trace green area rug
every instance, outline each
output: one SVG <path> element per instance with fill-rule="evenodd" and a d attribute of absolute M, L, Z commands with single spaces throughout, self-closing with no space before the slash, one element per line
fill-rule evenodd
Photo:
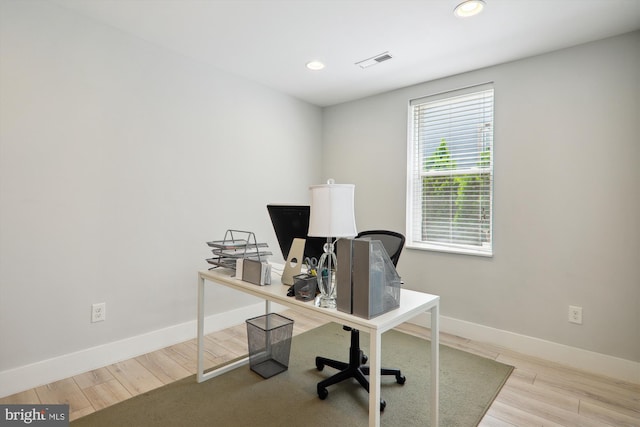
<path fill-rule="evenodd" d="M 368 426 L 368 393 L 353 380 L 329 387 L 329 395 L 326 400 L 320 400 L 316 393 L 316 383 L 336 372 L 330 366 L 319 372 L 315 367 L 315 356 L 320 355 L 341 360 L 348 360 L 349 334 L 336 324 L 329 324 L 293 337 L 289 370 L 265 380 L 245 366 L 199 384 L 192 376 L 143 394 L 74 421 L 72 427 L 156 426 L 187 427 L 211 426 L 234 427 L 256 426 L 263 427 L 302 426 L 306 427 L 347 426 Z M 513 367 L 441 345 L 440 350 L 440 426 L 476 426 L 509 376 Z M 430 341 L 392 330 L 383 334 L 382 345 L 382 360 L 385 367 L 400 368 L 407 379 L 404 385 L 397 384 L 393 376 L 382 378 L 381 392 L 388 405 L 381 415 L 381 425 L 386 426 L 429 426 Z M 361 332 L 361 344 L 366 353 L 369 336 Z"/>

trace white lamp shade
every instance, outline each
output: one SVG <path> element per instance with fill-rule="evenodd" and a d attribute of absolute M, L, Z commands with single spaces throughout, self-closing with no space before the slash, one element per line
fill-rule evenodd
<path fill-rule="evenodd" d="M 354 195 L 355 185 L 351 184 L 331 184 L 316 185 L 310 186 L 311 196 L 311 203 L 308 236 L 315 237 L 352 237 L 357 235 L 354 210 Z"/>

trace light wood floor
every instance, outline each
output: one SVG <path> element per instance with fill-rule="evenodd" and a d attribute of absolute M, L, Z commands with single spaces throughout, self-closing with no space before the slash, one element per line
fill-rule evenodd
<path fill-rule="evenodd" d="M 441 343 L 517 367 L 480 423 L 481 427 L 573 426 L 577 427 L 640 426 L 640 385 L 633 384 L 583 372 L 485 344 L 441 333 Z M 0 399 L 0 404 L 69 403 L 72 420 L 195 373 L 196 369 L 196 341 L 190 340 L 164 349 Z M 213 366 L 247 353 L 246 326 L 242 324 L 207 336 L 206 363 Z M 324 322 L 288 310 L 284 315 L 294 319 L 294 335 L 319 326 Z M 399 328 L 411 334 L 428 338 L 429 330 L 406 323 Z"/>

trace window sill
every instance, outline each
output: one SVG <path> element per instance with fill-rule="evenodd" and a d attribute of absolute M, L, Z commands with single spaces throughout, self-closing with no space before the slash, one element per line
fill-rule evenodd
<path fill-rule="evenodd" d="M 454 246 L 436 245 L 421 243 L 412 242 L 414 243 L 407 243 L 406 246 L 407 249 L 413 249 L 418 250 L 440 252 L 467 255 L 486 257 L 493 257 L 493 250 L 478 250 L 467 247 Z"/>

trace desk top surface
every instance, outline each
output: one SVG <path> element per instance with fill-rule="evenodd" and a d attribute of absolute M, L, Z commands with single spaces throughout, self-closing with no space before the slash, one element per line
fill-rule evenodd
<path fill-rule="evenodd" d="M 400 307 L 371 319 L 363 318 L 334 309 L 316 307 L 313 301 L 302 301 L 286 295 L 290 285 L 283 285 L 278 274 L 272 274 L 272 284 L 263 286 L 256 285 L 233 277 L 234 271 L 230 269 L 219 268 L 212 270 L 203 270 L 198 272 L 200 278 L 226 286 L 288 307 L 297 310 L 306 311 L 319 316 L 360 329 L 383 332 L 400 324 L 423 312 L 438 306 L 440 297 L 435 295 L 405 289 L 401 289 Z"/>

